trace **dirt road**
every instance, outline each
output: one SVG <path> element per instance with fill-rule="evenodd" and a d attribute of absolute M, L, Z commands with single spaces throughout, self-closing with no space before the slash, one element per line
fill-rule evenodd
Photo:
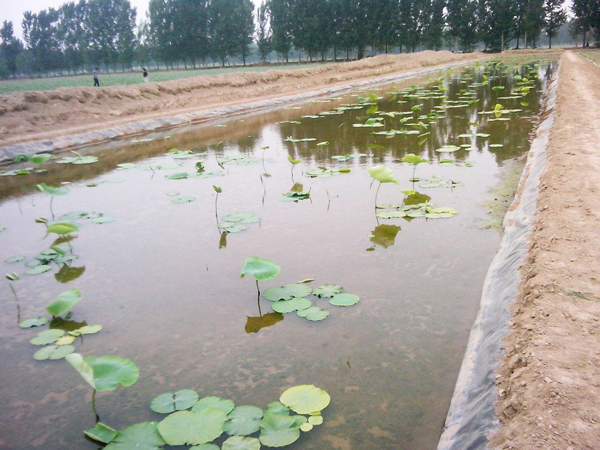
<path fill-rule="evenodd" d="M 61 137 L 114 127 L 119 127 L 136 122 L 162 117 L 169 117 L 231 105 L 251 102 L 294 94 L 395 74 L 448 65 L 482 58 L 482 53 L 456 54 L 446 51 L 425 51 L 413 54 L 385 55 L 349 63 L 330 64 L 308 69 L 237 73 L 133 86 L 119 86 L 103 88 L 63 88 L 52 91 L 15 93 L 0 96 L 0 147 L 31 141 L 50 140 Z M 131 134 L 144 130 L 131 126 Z"/>
<path fill-rule="evenodd" d="M 569 450 L 600 449 L 600 190 L 600 69 L 570 50 L 561 57 L 556 115 L 548 150 L 548 162 L 541 180 L 537 211 L 528 260 L 522 269 L 522 282 L 519 295 L 512 307 L 513 323 L 510 336 L 504 341 L 507 352 L 497 373 L 500 400 L 496 411 L 504 425 L 492 439 L 493 447 L 501 449 L 554 449 Z"/>

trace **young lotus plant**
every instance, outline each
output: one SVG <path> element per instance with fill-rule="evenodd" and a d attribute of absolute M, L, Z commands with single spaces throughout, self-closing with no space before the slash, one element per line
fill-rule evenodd
<path fill-rule="evenodd" d="M 218 224 L 218 198 L 220 193 L 222 193 L 222 188 L 218 186 L 214 185 L 213 184 L 213 189 L 216 193 L 215 206 L 215 213 L 217 221 Z"/>
<path fill-rule="evenodd" d="M 259 281 L 267 281 L 276 278 L 280 272 L 280 267 L 274 262 L 254 256 L 245 259 L 241 273 L 241 278 L 243 278 L 247 275 L 251 275 L 255 278 L 258 296 L 259 312 L 260 310 L 260 296 Z"/>
<path fill-rule="evenodd" d="M 413 183 L 421 180 L 419 178 L 415 178 L 415 173 L 417 165 L 421 163 L 428 163 L 429 161 L 418 156 L 414 154 L 408 154 L 404 156 L 403 161 L 404 162 L 408 163 L 413 165 L 413 173 L 412 178 L 408 180 Z"/>
<path fill-rule="evenodd" d="M 380 188 L 382 184 L 387 183 L 392 183 L 399 184 L 399 181 L 395 179 L 392 172 L 389 168 L 384 165 L 378 165 L 367 170 L 369 174 L 374 180 L 379 182 L 375 198 L 375 209 L 377 206 L 377 199 Z"/>
<path fill-rule="evenodd" d="M 294 180 L 293 173 L 293 172 L 295 165 L 299 164 L 303 161 L 300 159 L 294 159 L 290 156 L 288 156 L 288 161 L 290 162 L 291 166 L 291 171 L 292 181 Z"/>
<path fill-rule="evenodd" d="M 53 199 L 55 196 L 59 196 L 66 195 L 70 192 L 68 188 L 64 187 L 55 187 L 44 184 L 46 183 L 37 184 L 37 188 L 41 191 L 51 196 L 50 205 L 50 210 L 54 221 L 54 215 L 52 207 Z"/>

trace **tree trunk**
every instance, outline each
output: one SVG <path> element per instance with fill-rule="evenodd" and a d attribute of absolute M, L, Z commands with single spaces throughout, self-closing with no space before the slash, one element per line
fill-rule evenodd
<path fill-rule="evenodd" d="M 548 34 L 549 42 L 549 49 L 553 48 L 552 47 L 551 41 L 552 37 L 550 33 Z"/>
<path fill-rule="evenodd" d="M 527 49 L 527 31 L 525 31 L 524 36 L 524 48 Z"/>
<path fill-rule="evenodd" d="M 501 35 L 501 53 L 504 52 L 504 32 L 502 32 Z"/>
<path fill-rule="evenodd" d="M 583 31 L 583 48 L 585 48 L 586 43 L 586 39 L 587 31 L 585 28 Z"/>
<path fill-rule="evenodd" d="M 333 46 L 333 62 L 336 62 L 337 60 L 337 48 L 335 44 Z"/>

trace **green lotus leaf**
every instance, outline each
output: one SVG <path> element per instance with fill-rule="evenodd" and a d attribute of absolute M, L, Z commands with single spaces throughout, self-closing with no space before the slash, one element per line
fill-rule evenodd
<path fill-rule="evenodd" d="M 94 156 L 81 156 L 77 158 L 71 158 L 73 159 L 69 161 L 71 164 L 78 165 L 90 164 L 95 163 L 99 161 L 99 158 Z"/>
<path fill-rule="evenodd" d="M 4 226 L 0 226 L 0 232 L 7 230 L 6 229 Z"/>
<path fill-rule="evenodd" d="M 42 164 L 53 158 L 53 156 L 48 154 L 39 154 L 29 157 L 29 162 L 36 164 Z"/>
<path fill-rule="evenodd" d="M 450 213 L 426 213 L 425 216 L 428 219 L 445 219 L 454 217 L 454 215 Z"/>
<path fill-rule="evenodd" d="M 102 330 L 103 327 L 100 325 L 92 325 L 90 326 L 84 326 L 76 330 L 75 331 L 80 335 L 84 335 L 93 334 L 97 333 Z"/>
<path fill-rule="evenodd" d="M 64 187 L 55 187 L 44 184 L 46 183 L 42 183 L 37 185 L 37 188 L 41 191 L 47 194 L 54 196 L 66 195 L 70 192 L 68 188 Z"/>
<path fill-rule="evenodd" d="M 326 284 L 318 287 L 313 291 L 313 294 L 320 298 L 327 298 L 332 297 L 337 294 L 342 293 L 343 287 L 338 285 L 332 284 Z"/>
<path fill-rule="evenodd" d="M 252 275 L 257 281 L 264 281 L 276 278 L 279 275 L 280 267 L 272 261 L 253 256 L 246 259 L 243 265 L 241 273 L 241 278 L 243 278 L 247 275 Z"/>
<path fill-rule="evenodd" d="M 170 415 L 158 424 L 158 430 L 166 443 L 172 445 L 199 445 L 208 443 L 219 437 L 223 432 L 223 425 L 227 418 L 226 413 L 219 409 L 209 407 L 197 412 L 183 411 L 179 411 Z"/>
<path fill-rule="evenodd" d="M 63 314 L 69 310 L 82 299 L 80 291 L 76 289 L 70 289 L 60 294 L 58 298 L 51 304 L 46 307 L 46 309 L 51 315 L 55 316 L 59 316 Z"/>
<path fill-rule="evenodd" d="M 47 233 L 53 233 L 61 235 L 65 235 L 69 233 L 79 231 L 79 228 L 74 224 L 67 222 L 55 222 L 47 227 Z"/>
<path fill-rule="evenodd" d="M 281 300 L 289 300 L 293 298 L 298 298 L 305 297 L 311 294 L 312 290 L 310 287 L 304 284 L 298 284 L 294 283 L 279 287 L 273 287 L 268 289 L 263 293 L 263 297 L 267 300 L 274 302 Z"/>
<path fill-rule="evenodd" d="M 14 256 L 16 257 L 12 257 L 5 260 L 5 263 L 14 263 L 22 261 L 26 259 L 24 256 Z"/>
<path fill-rule="evenodd" d="M 382 211 L 384 212 L 377 213 L 376 216 L 383 219 L 401 218 L 406 216 L 406 213 L 403 211 Z"/>
<path fill-rule="evenodd" d="M 174 204 L 184 204 L 189 203 L 195 201 L 195 197 L 179 197 L 171 201 Z"/>
<path fill-rule="evenodd" d="M 432 208 L 428 208 L 427 211 L 428 213 L 441 214 L 447 214 L 445 213 L 452 214 L 457 214 L 457 212 L 455 209 L 448 207 L 436 207 Z"/>
<path fill-rule="evenodd" d="M 399 184 L 399 181 L 395 180 L 392 171 L 387 167 L 383 165 L 378 165 L 367 170 L 370 176 L 381 183 L 392 183 Z"/>
<path fill-rule="evenodd" d="M 183 179 L 188 178 L 188 174 L 184 172 L 185 173 L 177 173 L 165 176 L 166 179 L 175 180 Z"/>
<path fill-rule="evenodd" d="M 30 275 L 35 275 L 39 274 L 44 273 L 51 270 L 53 268 L 49 265 L 39 265 L 39 264 L 34 267 L 26 271 L 25 274 Z"/>
<path fill-rule="evenodd" d="M 94 427 L 88 430 L 84 431 L 84 434 L 90 438 L 96 441 L 107 444 L 111 442 L 117 436 L 118 432 L 112 428 L 106 425 L 99 421 Z"/>
<path fill-rule="evenodd" d="M 209 396 L 201 399 L 194 403 L 192 408 L 192 412 L 196 412 L 208 408 L 213 408 L 218 409 L 222 411 L 226 414 L 229 414 L 234 408 L 234 402 L 230 400 L 226 399 L 222 399 L 218 397 L 213 396 Z"/>
<path fill-rule="evenodd" d="M 154 398 L 151 403 L 151 409 L 155 412 L 163 414 L 168 414 L 173 412 L 187 409 L 194 405 L 199 400 L 199 396 L 195 391 L 188 389 L 182 390 L 173 393 L 164 393 Z"/>
<path fill-rule="evenodd" d="M 40 361 L 47 360 L 57 360 L 61 359 L 74 352 L 75 348 L 70 345 L 61 345 L 63 346 L 55 345 L 50 345 L 42 348 L 33 354 L 33 358 Z"/>
<path fill-rule="evenodd" d="M 227 422 L 224 423 L 223 429 L 228 435 L 245 436 L 258 432 L 263 413 L 262 409 L 254 406 L 237 406 L 229 413 Z"/>
<path fill-rule="evenodd" d="M 320 308 L 315 306 L 311 306 L 311 307 L 298 311 L 297 316 L 305 318 L 310 321 L 321 321 L 325 319 L 329 316 L 329 312 Z"/>
<path fill-rule="evenodd" d="M 311 301 L 305 298 L 299 297 L 301 298 L 293 298 L 289 300 L 281 300 L 274 303 L 272 307 L 274 311 L 280 313 L 285 314 L 301 310 L 308 308 L 312 305 Z"/>
<path fill-rule="evenodd" d="M 284 391 L 280 397 L 280 402 L 294 411 L 299 414 L 308 414 L 321 411 L 329 405 L 330 401 L 330 397 L 327 392 L 312 385 L 299 385 Z"/>
<path fill-rule="evenodd" d="M 39 333 L 38 336 L 30 340 L 30 343 L 34 345 L 46 345 L 55 343 L 57 340 L 65 334 L 65 330 L 55 329 L 49 329 L 51 330 L 46 330 Z"/>
<path fill-rule="evenodd" d="M 275 401 L 267 405 L 267 410 L 269 413 L 276 414 L 284 414 L 288 415 L 290 413 L 290 409 L 278 401 Z"/>
<path fill-rule="evenodd" d="M 19 323 L 19 327 L 24 328 L 38 327 L 47 324 L 50 320 L 46 317 L 34 317 L 36 318 L 32 318 L 26 319 Z"/>
<path fill-rule="evenodd" d="M 358 296 L 351 294 L 346 294 L 345 293 L 336 295 L 330 300 L 330 304 L 343 307 L 356 305 L 360 300 Z"/>
<path fill-rule="evenodd" d="M 244 231 L 248 229 L 248 227 L 247 226 L 240 223 L 226 222 L 218 224 L 220 225 L 218 226 L 225 231 L 229 233 L 235 233 Z"/>
<path fill-rule="evenodd" d="M 268 447 L 281 447 L 289 445 L 296 441 L 300 436 L 300 427 L 307 419 L 301 416 L 292 416 L 265 412 L 264 416 L 261 422 L 259 439 L 262 444 Z"/>
<path fill-rule="evenodd" d="M 308 422 L 301 425 L 300 430 L 304 432 L 308 432 L 312 430 L 313 429 L 313 425 L 310 423 Z"/>
<path fill-rule="evenodd" d="M 254 213 L 248 212 L 235 212 L 237 213 L 230 214 L 225 216 L 221 218 L 222 221 L 227 222 L 239 222 L 256 217 Z"/>
<path fill-rule="evenodd" d="M 414 154 L 408 154 L 403 157 L 402 161 L 410 164 L 417 165 L 421 163 L 425 163 L 429 162 L 428 160 L 421 158 L 421 157 Z"/>
<path fill-rule="evenodd" d="M 222 450 L 260 450 L 261 446 L 259 440 L 255 438 L 244 437 L 240 436 L 232 436 L 222 443 Z"/>
<path fill-rule="evenodd" d="M 56 341 L 55 344 L 57 346 L 66 346 L 72 344 L 75 340 L 77 336 L 70 334 L 63 336 Z"/>
<path fill-rule="evenodd" d="M 95 357 L 91 356 L 84 358 L 79 354 L 73 353 L 65 358 L 80 374 L 92 387 L 98 391 L 107 391 L 116 389 L 120 385 L 126 387 L 135 383 L 139 376 L 139 371 L 136 365 L 131 361 L 123 358 L 112 356 Z"/>
<path fill-rule="evenodd" d="M 143 422 L 128 427 L 118 432 L 116 436 L 109 445 L 105 446 L 103 450 L 159 450 L 165 445 L 165 441 L 161 436 L 158 431 L 156 422 Z"/>
<path fill-rule="evenodd" d="M 92 223 L 93 222 L 97 224 L 102 224 L 111 222 L 115 220 L 114 217 L 109 216 L 105 215 L 101 215 L 103 216 L 92 219 Z"/>
<path fill-rule="evenodd" d="M 319 415 L 312 415 L 308 418 L 308 422 L 313 425 L 317 426 L 322 424 L 323 422 L 323 417 Z"/>

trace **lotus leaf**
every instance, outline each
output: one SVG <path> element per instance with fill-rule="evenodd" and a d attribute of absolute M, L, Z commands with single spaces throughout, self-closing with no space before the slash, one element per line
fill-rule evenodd
<path fill-rule="evenodd" d="M 378 213 L 377 212 L 376 216 L 384 219 L 401 218 L 406 216 L 406 213 L 403 211 L 386 211 Z"/>
<path fill-rule="evenodd" d="M 315 306 L 311 306 L 311 307 L 298 311 L 297 316 L 305 318 L 310 321 L 320 321 L 325 319 L 329 316 L 329 312 L 320 308 Z"/>
<path fill-rule="evenodd" d="M 229 414 L 234 408 L 234 402 L 230 400 L 226 399 L 222 399 L 218 397 L 213 396 L 209 396 L 201 399 L 194 403 L 192 408 L 192 412 L 202 411 L 207 408 L 213 408 L 218 409 L 222 411 L 226 414 Z"/>
<path fill-rule="evenodd" d="M 220 225 L 218 226 L 223 230 L 229 233 L 235 233 L 244 231 L 248 229 L 249 228 L 245 225 L 241 224 L 235 224 L 231 222 L 226 222 L 218 224 Z"/>
<path fill-rule="evenodd" d="M 387 167 L 383 165 L 378 165 L 380 166 L 375 166 L 367 170 L 370 176 L 381 183 L 392 183 L 399 184 L 399 181 L 395 180 L 393 176 L 393 172 Z"/>
<path fill-rule="evenodd" d="M 184 172 L 182 173 L 177 173 L 165 176 L 166 179 L 175 180 L 183 179 L 188 178 L 188 174 Z"/>
<path fill-rule="evenodd" d="M 237 406 L 229 413 L 227 422 L 224 423 L 223 429 L 228 435 L 245 436 L 258 432 L 263 413 L 262 409 L 254 406 Z"/>
<path fill-rule="evenodd" d="M 14 263 L 22 261 L 26 259 L 24 256 L 14 256 L 16 257 L 12 257 L 5 260 L 5 263 Z"/>
<path fill-rule="evenodd" d="M 443 153 L 446 152 L 455 152 L 462 149 L 458 146 L 452 145 L 445 145 L 435 150 L 437 152 Z"/>
<path fill-rule="evenodd" d="M 312 290 L 310 287 L 304 284 L 289 284 L 284 286 L 278 287 L 273 287 L 266 290 L 263 294 L 264 298 L 270 301 L 275 302 L 281 300 L 289 300 L 295 298 L 305 297 L 311 294 Z"/>
<path fill-rule="evenodd" d="M 165 393 L 160 395 L 153 399 L 150 406 L 153 411 L 158 413 L 167 414 L 177 411 L 188 409 L 198 401 L 199 396 L 195 391 L 188 389 L 182 390 L 173 393 Z"/>
<path fill-rule="evenodd" d="M 7 230 L 6 229 L 4 226 L 0 226 L 0 232 Z"/>
<path fill-rule="evenodd" d="M 286 415 L 290 413 L 290 409 L 278 401 L 275 401 L 267 405 L 267 410 L 269 413 L 278 414 L 286 414 Z"/>
<path fill-rule="evenodd" d="M 47 272 L 47 271 L 51 270 L 52 267 L 49 265 L 37 265 L 34 267 L 26 271 L 25 274 L 30 275 L 35 275 Z"/>
<path fill-rule="evenodd" d="M 428 214 L 429 213 L 433 213 L 437 214 L 446 213 L 453 214 L 457 214 L 457 212 L 455 209 L 448 207 L 439 207 L 431 208 L 431 207 L 427 209 Z"/>
<path fill-rule="evenodd" d="M 46 317 L 35 317 L 37 318 L 32 318 L 26 319 L 19 323 L 19 327 L 24 328 L 38 327 L 46 324 L 49 323 L 49 319 Z"/>
<path fill-rule="evenodd" d="M 182 204 L 189 203 L 195 201 L 195 197 L 180 197 L 173 200 L 172 199 L 172 203 L 177 204 Z"/>
<path fill-rule="evenodd" d="M 450 213 L 426 213 L 425 216 L 428 219 L 437 219 L 448 218 L 452 218 L 454 215 Z"/>
<path fill-rule="evenodd" d="M 44 184 L 46 183 L 42 183 L 37 185 L 37 188 L 41 191 L 47 194 L 54 196 L 66 195 L 70 192 L 68 188 L 64 187 L 55 187 Z"/>
<path fill-rule="evenodd" d="M 158 424 L 158 430 L 165 442 L 171 445 L 201 445 L 212 441 L 220 436 L 223 432 L 223 426 L 227 418 L 226 413 L 219 409 L 209 407 L 197 412 L 179 411 L 170 415 Z"/>
<path fill-rule="evenodd" d="M 84 335 L 93 334 L 97 333 L 102 330 L 103 327 L 100 325 L 92 325 L 90 326 L 85 326 L 80 328 L 76 330 L 80 335 Z"/>
<path fill-rule="evenodd" d="M 313 429 L 313 425 L 311 423 L 307 422 L 303 424 L 302 424 L 300 428 L 300 430 L 304 432 L 308 432 L 312 430 Z"/>
<path fill-rule="evenodd" d="M 255 438 L 244 437 L 240 436 L 232 436 L 222 443 L 222 450 L 259 450 L 261 446 L 259 440 Z"/>
<path fill-rule="evenodd" d="M 55 343 L 55 345 L 60 346 L 67 346 L 73 343 L 75 340 L 77 336 L 73 335 L 65 335 L 58 339 Z"/>
<path fill-rule="evenodd" d="M 428 160 L 421 158 L 421 157 L 414 154 L 408 154 L 403 157 L 402 161 L 411 164 L 416 165 L 421 163 L 425 163 L 429 162 Z"/>
<path fill-rule="evenodd" d="M 40 361 L 47 360 L 57 360 L 61 359 L 75 351 L 74 347 L 70 345 L 59 346 L 57 345 L 50 345 L 42 348 L 33 354 L 33 358 Z"/>
<path fill-rule="evenodd" d="M 352 294 L 348 294 L 342 293 L 344 294 L 339 294 L 335 296 L 330 300 L 330 304 L 337 306 L 352 306 L 358 303 L 360 299 L 358 296 Z"/>
<path fill-rule="evenodd" d="M 102 224 L 111 222 L 115 220 L 113 217 L 105 215 L 101 215 L 103 216 L 92 219 L 92 223 L 93 222 L 97 224 Z"/>
<path fill-rule="evenodd" d="M 136 365 L 131 361 L 123 358 L 112 356 L 95 357 L 91 356 L 84 358 L 79 354 L 74 353 L 66 357 L 67 360 L 93 388 L 99 391 L 107 391 L 116 389 L 119 384 L 125 387 L 129 386 L 135 383 L 139 376 L 139 371 Z"/>
<path fill-rule="evenodd" d="M 63 314 L 73 307 L 77 303 L 82 299 L 80 291 L 76 289 L 71 289 L 66 291 L 59 295 L 57 299 L 51 304 L 46 307 L 46 309 L 51 315 L 55 316 L 59 316 Z"/>
<path fill-rule="evenodd" d="M 104 450 L 159 450 L 165 445 L 165 441 L 161 436 L 158 431 L 156 422 L 143 422 L 128 427 L 118 432 L 116 436 L 108 446 L 104 447 Z"/>
<path fill-rule="evenodd" d="M 330 401 L 330 397 L 327 392 L 313 385 L 298 385 L 284 391 L 280 397 L 280 402 L 299 414 L 308 414 L 321 411 L 329 405 Z"/>
<path fill-rule="evenodd" d="M 315 426 L 320 425 L 323 423 L 323 417 L 320 415 L 312 415 L 308 418 L 308 422 Z"/>
<path fill-rule="evenodd" d="M 259 257 L 248 257 L 244 262 L 241 273 L 241 279 L 246 275 L 251 275 L 258 281 L 264 281 L 276 278 L 279 275 L 280 267 L 272 261 L 266 260 Z"/>
<path fill-rule="evenodd" d="M 57 340 L 65 334 L 65 330 L 55 329 L 49 329 L 39 333 L 38 336 L 30 340 L 30 343 L 34 345 L 46 345 L 55 343 Z"/>
<path fill-rule="evenodd" d="M 286 414 L 279 414 L 271 413 L 266 411 L 260 425 L 260 432 L 259 439 L 262 444 L 269 447 L 281 447 L 289 445 L 296 441 L 300 436 L 300 426 L 307 420 L 302 416 L 290 416 Z"/>
<path fill-rule="evenodd" d="M 248 212 L 235 212 L 237 213 L 230 214 L 221 218 L 222 222 L 239 222 L 250 223 L 246 221 L 256 218 L 258 219 L 256 215 L 254 213 Z"/>
<path fill-rule="evenodd" d="M 107 444 L 109 443 L 117 436 L 118 432 L 112 428 L 106 425 L 99 421 L 94 427 L 88 430 L 84 431 L 84 434 L 90 438 L 96 441 Z"/>
<path fill-rule="evenodd" d="M 313 294 L 320 298 L 327 297 L 327 298 L 332 297 L 337 294 L 342 293 L 343 287 L 338 285 L 332 284 L 326 284 L 318 287 L 313 291 Z"/>
<path fill-rule="evenodd" d="M 47 233 L 53 233 L 61 235 L 65 235 L 69 233 L 79 231 L 79 228 L 74 224 L 67 222 L 56 222 L 52 224 L 47 227 Z"/>
<path fill-rule="evenodd" d="M 284 314 L 305 309 L 310 307 L 312 305 L 311 301 L 305 298 L 293 298 L 289 300 L 281 300 L 274 303 L 272 307 L 274 311 Z"/>

